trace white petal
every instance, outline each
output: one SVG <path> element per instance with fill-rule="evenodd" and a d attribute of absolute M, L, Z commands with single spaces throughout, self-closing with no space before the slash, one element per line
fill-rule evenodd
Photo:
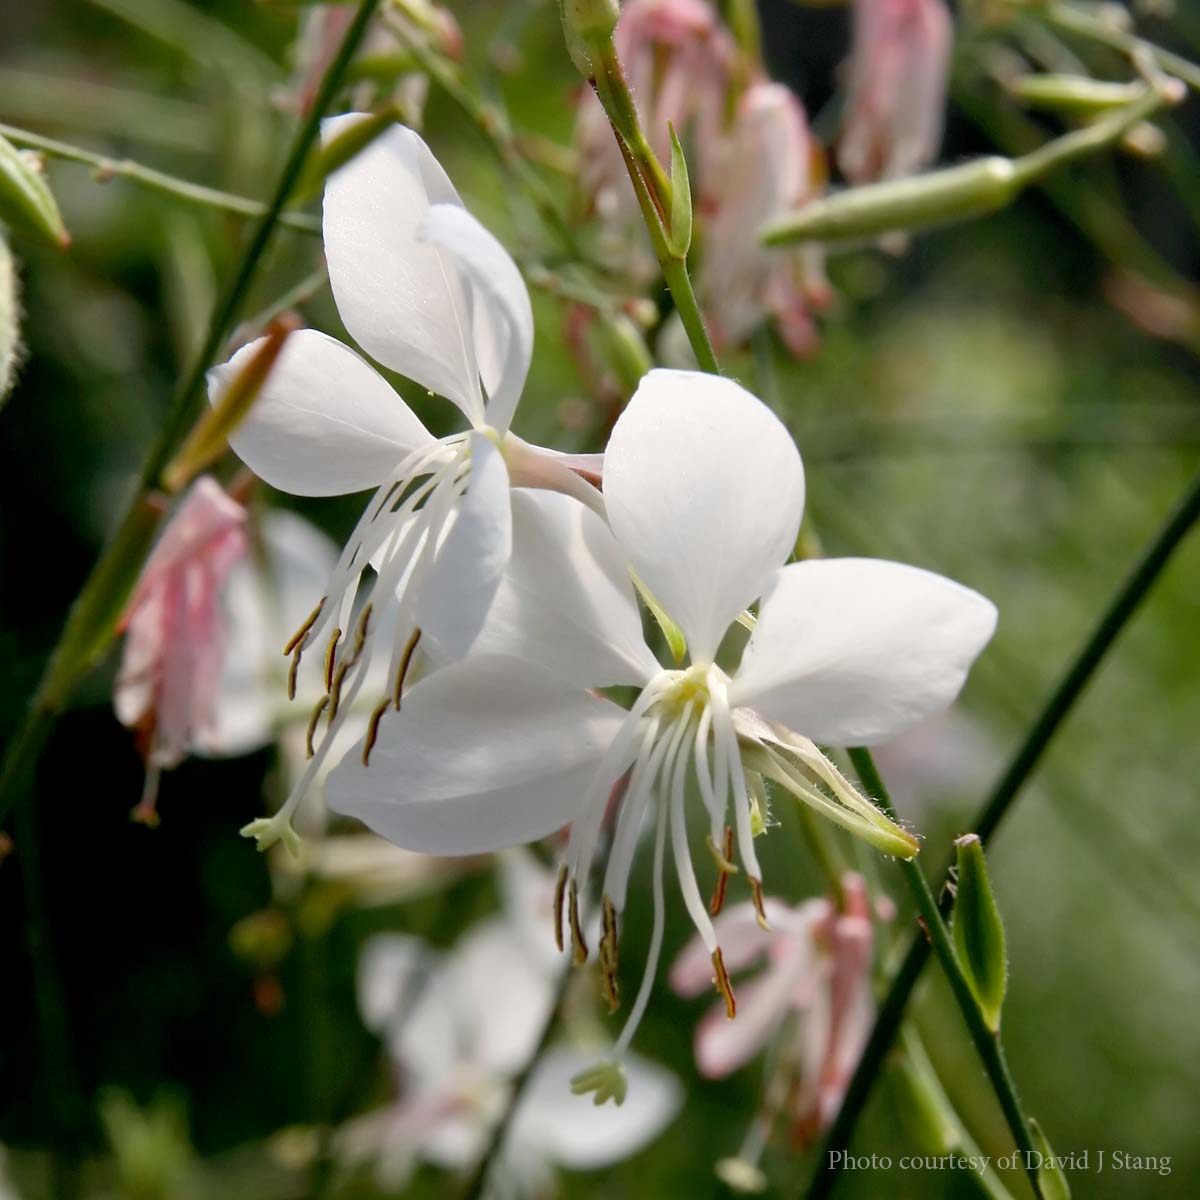
<path fill-rule="evenodd" d="M 783 425 L 766 406 L 732 381 L 693 372 L 656 370 L 646 376 L 614 428 L 605 454 L 604 493 L 611 528 L 644 584 L 686 634 L 694 661 L 710 661 L 729 625 L 760 593 L 794 546 L 803 510 L 804 478 L 799 453 Z"/>
<path fill-rule="evenodd" d="M 697 1026 L 695 1037 L 695 1054 L 699 1071 L 708 1078 L 723 1078 L 744 1065 L 764 1047 L 791 1010 L 796 977 L 793 961 L 787 960 L 779 964 L 773 964 L 762 974 L 733 986 L 737 1001 L 737 1017 L 729 1021 L 723 1004 L 714 1005 Z"/>
<path fill-rule="evenodd" d="M 942 576 L 911 566 L 873 559 L 831 559 L 792 564 L 779 571 L 770 594 L 764 599 L 756 626 L 730 690 L 730 703 L 750 707 L 815 741 L 839 745 L 869 745 L 893 738 L 950 704 L 961 689 L 970 666 L 994 633 L 996 607 L 981 595 Z"/>
<path fill-rule="evenodd" d="M 458 503 L 454 519 L 439 547 L 428 575 L 419 581 L 420 592 L 416 606 L 416 623 L 452 660 L 466 654 L 480 633 L 512 551 L 512 514 L 509 480 L 503 457 L 493 443 L 483 434 L 471 434 L 471 467 L 467 493 Z"/>
<path fill-rule="evenodd" d="M 249 414 L 230 436 L 230 445 L 247 466 L 270 485 L 296 495 L 314 496 L 339 495 L 379 485 L 408 453 L 434 439 L 390 385 L 357 354 L 339 341 L 315 330 L 301 330 L 289 336 Z M 216 399 L 232 376 L 253 356 L 261 341 L 242 347 L 228 362 L 208 372 L 209 399 Z"/>
<path fill-rule="evenodd" d="M 331 175 L 326 183 L 324 201 L 324 243 L 331 285 L 341 318 L 353 338 L 377 361 L 456 403 L 475 424 L 483 417 L 471 327 L 471 304 L 454 261 L 436 246 L 424 241 L 418 232 L 432 204 L 462 205 L 457 193 L 425 143 L 411 130 L 397 125 Z M 323 122 L 322 133 L 326 141 L 363 117 L 349 114 Z"/>
<path fill-rule="evenodd" d="M 547 963 L 530 957 L 527 945 L 517 931 L 500 918 L 476 925 L 450 960 L 450 976 L 462 1023 L 461 1037 L 470 1048 L 471 1057 L 488 1072 L 507 1077 L 520 1071 L 534 1053 L 553 1005 L 556 988 L 555 972 L 546 970 Z M 553 948 L 551 905 L 549 901 L 542 915 L 542 927 Z"/>
<path fill-rule="evenodd" d="M 472 284 L 475 302 L 472 308 L 472 334 L 479 370 L 487 394 L 486 421 L 501 433 L 507 431 L 523 389 L 532 355 L 534 328 L 529 295 L 518 268 L 501 243 L 459 204 L 440 204 L 430 208 L 420 231 L 429 244 L 440 247 L 458 266 L 462 277 Z"/>
<path fill-rule="evenodd" d="M 590 1097 L 570 1093 L 570 1078 L 595 1063 L 600 1055 L 558 1045 L 547 1053 L 531 1078 L 514 1119 L 513 1143 L 535 1149 L 557 1164 L 575 1170 L 592 1170 L 627 1159 L 654 1140 L 676 1116 L 684 1098 L 676 1077 L 662 1067 L 629 1054 L 623 1061 L 628 1081 L 628 1092 L 624 1104 L 596 1106 Z"/>
<path fill-rule="evenodd" d="M 559 493 L 518 488 L 512 491 L 513 552 L 475 650 L 527 658 L 584 688 L 644 683 L 659 669 L 645 642 L 639 611 L 623 556 L 604 522 L 578 502 Z"/>
<path fill-rule="evenodd" d="M 363 947 L 358 960 L 357 991 L 359 1012 L 364 1025 L 374 1033 L 383 1033 L 406 1017 L 416 994 L 413 988 L 423 961 L 429 957 L 428 947 L 417 938 L 400 934 L 378 934 L 369 939 Z"/>
<path fill-rule="evenodd" d="M 330 808 L 359 819 L 381 835 L 409 850 L 452 855 L 479 853 L 536 840 L 573 821 L 598 762 L 616 735 L 624 711 L 525 662 L 483 655 L 445 667 L 413 687 L 404 697 L 402 712 L 385 715 L 367 768 L 363 768 L 357 747 L 332 771 L 325 787 Z"/>

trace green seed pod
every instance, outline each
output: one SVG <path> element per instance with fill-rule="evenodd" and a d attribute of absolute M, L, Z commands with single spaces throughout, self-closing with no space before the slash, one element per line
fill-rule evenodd
<path fill-rule="evenodd" d="M 958 875 L 953 935 L 958 958 L 985 1020 L 993 1032 L 998 1031 L 1007 982 L 1007 959 L 1004 930 L 989 882 L 981 841 L 976 834 L 968 834 L 956 840 Z"/>
<path fill-rule="evenodd" d="M 20 329 L 20 307 L 19 284 L 15 261 L 6 240 L 0 236 L 0 407 L 4 403 L 14 381 L 21 354 Z"/>
<path fill-rule="evenodd" d="M 70 237 L 64 225 L 54 196 L 32 157 L 20 151 L 0 135 L 0 221 L 6 224 L 15 232 L 31 236 L 65 249 L 70 244 Z"/>

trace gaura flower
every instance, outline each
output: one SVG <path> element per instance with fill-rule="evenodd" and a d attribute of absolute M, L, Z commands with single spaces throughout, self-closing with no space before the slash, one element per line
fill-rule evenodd
<path fill-rule="evenodd" d="M 761 80 L 751 84 L 741 96 L 730 128 L 711 145 L 712 167 L 700 177 L 699 208 L 703 218 L 703 245 L 697 273 L 697 289 L 717 348 L 742 345 L 767 314 L 773 317 L 786 346 L 798 357 L 813 350 L 818 338 L 811 314 L 828 305 L 831 295 L 816 247 L 785 253 L 762 246 L 757 235 L 762 225 L 813 197 L 823 182 L 823 155 L 810 133 L 804 110 L 795 94 L 784 85 Z"/>
<path fill-rule="evenodd" d="M 157 824 L 156 799 L 160 771 L 177 766 L 193 745 L 203 749 L 213 746 L 218 722 L 218 695 L 225 654 L 225 625 L 220 594 L 232 569 L 247 553 L 246 510 L 211 478 L 203 475 L 188 490 L 150 555 L 118 628 L 127 634 L 114 689 L 114 708 L 121 723 L 137 731 L 146 767 L 146 786 L 133 817 L 148 824 Z"/>
<path fill-rule="evenodd" d="M 907 176 L 934 161 L 939 151 L 942 135 L 953 30 L 950 14 L 943 0 L 854 0 L 852 49 L 849 61 L 848 104 L 845 126 L 838 149 L 838 163 L 845 176 L 856 183 Z"/>
<path fill-rule="evenodd" d="M 695 1052 L 698 1069 L 708 1078 L 721 1079 L 746 1064 L 780 1034 L 787 1040 L 780 1048 L 784 1087 L 768 1089 L 768 1099 L 783 1100 L 786 1111 L 769 1114 L 788 1120 L 794 1139 L 804 1142 L 831 1123 L 870 1030 L 874 1007 L 870 975 L 874 943 L 869 899 L 862 878 L 848 874 L 843 881 L 844 902 L 840 910 L 830 899 L 813 899 L 793 908 L 772 902 L 766 906 L 771 930 L 762 930 L 752 904 L 739 905 L 721 914 L 714 923 L 726 952 L 728 970 L 735 975 L 761 965 L 759 973 L 738 987 L 742 1002 L 738 1021 L 729 1023 L 719 1006 L 703 1018 L 696 1031 Z M 697 937 L 679 955 L 670 973 L 671 986 L 682 996 L 695 996 L 710 985 L 711 965 L 704 944 Z"/>
<path fill-rule="evenodd" d="M 385 1038 L 398 1086 L 398 1100 L 388 1108 L 353 1120 L 338 1136 L 339 1149 L 350 1159 L 372 1158 L 385 1186 L 401 1187 L 418 1159 L 449 1169 L 463 1169 L 477 1162 L 510 1100 L 512 1081 L 533 1054 L 552 1008 L 560 966 L 545 930 L 544 913 L 554 891 L 553 876 L 524 854 L 505 856 L 500 862 L 505 912 L 476 926 L 453 951 L 445 955 L 408 936 L 380 935 L 367 943 L 359 965 L 359 1006 L 365 1024 Z M 595 1169 L 627 1158 L 658 1135 L 679 1109 L 682 1093 L 673 1075 L 650 1063 L 635 1063 L 637 1092 L 619 1113 L 569 1094 L 568 1081 L 586 1061 L 578 1050 L 560 1043 L 543 1056 L 521 1096 L 497 1165 L 512 1195 L 539 1195 L 553 1192 L 552 1168 Z"/>
<path fill-rule="evenodd" d="M 464 653 L 478 634 L 509 555 L 512 535 L 511 484 L 556 488 L 599 508 L 599 493 L 579 475 L 598 478 L 599 456 L 565 456 L 527 444 L 509 431 L 531 359 L 534 327 L 528 293 L 515 264 L 497 240 L 469 214 L 426 144 L 411 130 L 396 126 L 330 177 L 324 199 L 324 243 L 332 288 L 342 320 L 359 345 L 381 363 L 454 402 L 471 424 L 470 431 L 436 440 L 376 370 L 350 348 L 325 334 L 305 329 L 289 337 L 250 413 L 230 439 L 235 452 L 267 483 L 295 495 L 322 496 L 376 489 L 326 586 L 324 597 L 286 645 L 293 658 L 292 691 L 302 652 L 325 639 L 324 689 L 311 723 L 326 725 L 311 762 L 278 814 L 246 826 L 264 848 L 280 838 L 295 844 L 289 819 L 326 759 L 332 739 L 367 679 L 369 666 L 378 654 L 388 661 L 387 685 L 372 697 L 372 732 L 390 707 L 399 708 L 401 689 L 419 637 L 452 658 Z M 210 374 L 210 393 L 216 395 L 259 343 L 252 343 Z M 333 137 L 362 116 L 351 114 L 324 122 L 324 135 Z M 377 573 L 369 602 L 362 602 L 369 567 Z"/>
<path fill-rule="evenodd" d="M 996 624 L 993 604 L 969 589 L 917 568 L 861 558 L 782 565 L 799 534 L 805 481 L 799 454 L 782 424 L 764 405 L 729 379 L 660 369 L 647 375 L 612 433 L 605 459 L 605 498 L 611 532 L 589 511 L 551 493 L 516 492 L 514 501 L 546 535 L 519 539 L 476 651 L 411 688 L 402 714 L 382 730 L 368 769 L 349 754 L 327 780 L 327 802 L 404 847 L 435 853 L 470 853 L 534 840 L 572 823 L 556 897 L 558 936 L 564 900 L 577 961 L 589 956 L 578 909 L 614 784 L 629 772 L 604 877 L 600 960 L 609 1003 L 616 1004 L 617 926 L 640 826 L 656 799 L 654 861 L 655 925 L 645 977 L 615 1056 L 625 1051 L 648 1001 L 663 936 L 663 868 L 668 832 L 683 899 L 712 962 L 730 1017 L 736 1009 L 717 938 L 691 861 L 684 810 L 685 786 L 693 777 L 710 819 L 709 848 L 718 871 L 711 909 L 720 910 L 735 845 L 761 921 L 767 920 L 753 835 L 764 826 L 767 779 L 889 854 L 912 857 L 918 842 L 865 799 L 815 744 L 860 745 L 887 740 L 952 701 Z M 661 667 L 644 640 L 630 570 L 684 633 L 692 662 L 684 668 Z M 732 676 L 716 663 L 717 650 L 746 607 L 761 597 L 757 623 Z M 588 689 L 632 683 L 641 691 L 628 713 Z"/>

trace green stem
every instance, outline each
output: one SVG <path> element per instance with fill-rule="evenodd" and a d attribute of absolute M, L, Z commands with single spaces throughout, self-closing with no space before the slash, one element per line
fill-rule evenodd
<path fill-rule="evenodd" d="M 703 316 L 692 285 L 685 261 L 668 257 L 662 264 L 664 278 L 700 368 L 706 373 L 719 375 L 721 371 L 704 323 Z"/>
<path fill-rule="evenodd" d="M 1164 70 L 1176 76 L 1194 89 L 1200 90 L 1200 65 L 1117 27 L 1076 6 L 1064 2 L 1051 5 L 1039 14 L 1050 24 L 1062 30 L 1082 36 L 1132 57 L 1141 54 L 1149 55 Z"/>
<path fill-rule="evenodd" d="M 1112 598 L 1096 627 L 1052 694 L 980 812 L 970 825 L 986 843 L 1009 811 L 1069 712 L 1188 532 L 1200 518 L 1200 472 L 1193 479 L 1176 509 L 1171 513 Z M 839 1151 L 847 1149 L 876 1077 L 903 1018 L 906 1007 L 930 953 L 930 945 L 923 937 L 914 936 L 878 1011 L 875 1022 L 837 1116 L 821 1145 L 817 1173 L 807 1193 L 808 1200 L 818 1200 L 829 1195 L 837 1179 Z M 941 910 L 948 913 L 951 901 L 946 893 Z"/>
<path fill-rule="evenodd" d="M 1035 1155 L 1037 1150 L 1005 1056 L 999 1032 L 990 1029 L 959 962 L 948 927 L 921 869 L 914 859 L 898 861 L 917 906 L 925 933 L 938 957 L 1001 1107 L 1015 1143 L 1022 1153 L 1035 1195 L 1040 1195 Z M 897 817 L 869 750 L 859 747 L 849 749 L 848 753 L 864 788 L 893 820 Z"/>
<path fill-rule="evenodd" d="M 162 471 L 185 436 L 200 403 L 201 384 L 248 291 L 249 286 L 318 133 L 320 121 L 332 101 L 352 57 L 380 0 L 363 0 L 324 79 L 311 111 L 295 136 L 273 196 L 244 249 L 238 267 L 217 304 L 203 346 L 178 387 L 165 422 L 143 465 L 137 492 L 71 608 L 62 635 L 44 673 L 28 713 L 0 766 L 0 825 L 5 820 L 26 783 L 73 684 L 111 640 L 118 619 L 150 547 L 161 513 L 148 501 Z"/>
<path fill-rule="evenodd" d="M 15 126 L 0 123 L 0 135 L 17 145 L 33 148 L 53 157 L 91 166 L 101 181 L 111 177 L 120 177 L 189 202 L 244 217 L 261 219 L 268 212 L 268 206 L 256 200 L 191 182 L 159 171 L 129 159 L 113 159 L 58 140 L 49 138 Z M 312 216 L 300 213 L 281 213 L 277 223 L 299 232 L 319 234 L 321 230 L 320 220 Z"/>

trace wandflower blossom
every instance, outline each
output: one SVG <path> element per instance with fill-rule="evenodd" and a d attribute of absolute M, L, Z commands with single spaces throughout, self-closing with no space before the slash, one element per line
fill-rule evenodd
<path fill-rule="evenodd" d="M 952 701 L 995 626 L 995 608 L 979 594 L 934 574 L 899 564 L 857 558 L 783 564 L 799 533 L 805 481 L 799 454 L 782 424 L 762 403 L 728 379 L 660 369 L 647 375 L 613 430 L 605 457 L 605 498 L 610 530 L 590 510 L 546 491 L 513 494 L 527 519 L 474 652 L 411 688 L 402 713 L 381 731 L 368 768 L 349 754 L 327 780 L 327 802 L 402 846 L 434 853 L 471 853 L 534 840 L 572 824 L 556 898 L 560 939 L 564 902 L 577 961 L 589 956 L 579 909 L 614 786 L 628 772 L 604 877 L 599 956 L 608 999 L 617 1004 L 617 926 L 640 828 L 654 800 L 655 924 L 647 970 L 614 1058 L 625 1052 L 648 1001 L 662 938 L 664 861 L 668 837 L 684 903 L 709 955 L 730 1017 L 736 1008 L 721 950 L 692 862 L 684 810 L 685 786 L 693 778 L 709 817 L 708 847 L 718 872 L 711 908 L 719 910 L 736 855 L 761 921 L 767 921 L 754 837 L 766 825 L 766 779 L 887 853 L 911 858 L 919 844 L 859 793 L 815 744 L 861 745 L 888 740 Z M 686 636 L 690 665 L 661 667 L 644 638 L 630 572 Z M 749 605 L 761 598 L 755 629 L 731 674 L 718 665 L 716 652 Z M 628 712 L 590 689 L 621 684 L 640 689 Z"/>
<path fill-rule="evenodd" d="M 510 486 L 553 487 L 600 508 L 601 501 L 591 482 L 601 470 L 597 456 L 570 457 L 529 445 L 509 431 L 533 351 L 533 323 L 528 293 L 515 264 L 496 239 L 468 213 L 438 162 L 415 132 L 396 126 L 329 178 L 324 200 L 324 243 L 332 288 L 342 320 L 359 345 L 379 362 L 452 401 L 469 421 L 471 430 L 436 440 L 379 373 L 347 345 L 311 329 L 289 337 L 249 415 L 232 436 L 230 444 L 247 465 L 269 484 L 296 495 L 325 496 L 376 488 L 317 605 L 286 646 L 293 659 L 292 688 L 303 651 L 324 641 L 324 688 L 311 722 L 322 724 L 312 761 L 281 811 L 246 828 L 265 847 L 282 837 L 292 844 L 291 815 L 309 788 L 378 655 L 388 663 L 386 686 L 371 698 L 373 731 L 390 707 L 398 708 L 405 676 L 419 637 L 452 658 L 466 652 L 479 631 L 510 553 L 513 525 Z M 215 396 L 259 343 L 252 343 L 210 374 L 210 392 Z M 327 139 L 362 117 L 352 114 L 325 122 Z"/>
<path fill-rule="evenodd" d="M 407 936 L 379 935 L 366 944 L 359 966 L 359 1007 L 365 1024 L 385 1039 L 399 1094 L 392 1106 L 357 1118 L 342 1129 L 337 1144 L 344 1158 L 373 1161 L 384 1186 L 401 1187 L 419 1160 L 447 1169 L 465 1169 L 477 1162 L 510 1101 L 512 1080 L 532 1057 L 554 1003 L 561 963 L 557 961 L 543 919 L 554 890 L 553 876 L 524 854 L 499 859 L 505 912 L 478 925 L 447 955 Z M 678 1082 L 664 1069 L 639 1060 L 630 1065 L 636 1085 L 626 1106 L 602 1109 L 569 1093 L 569 1081 L 589 1059 L 570 1044 L 557 1044 L 542 1056 L 520 1097 L 496 1168 L 501 1194 L 526 1197 L 553 1193 L 553 1168 L 596 1169 L 623 1160 L 654 1139 L 678 1112 L 682 1097 Z"/>
<path fill-rule="evenodd" d="M 220 596 L 232 569 L 249 552 L 245 508 L 222 489 L 211 477 L 198 478 L 183 498 L 151 554 L 119 626 L 127 634 L 114 690 L 114 706 L 119 721 L 137 732 L 146 766 L 146 786 L 134 817 L 149 824 L 157 823 L 156 800 L 160 771 L 177 766 L 192 746 L 213 746 L 218 722 L 218 696 L 225 655 L 225 626 Z"/>
<path fill-rule="evenodd" d="M 847 116 L 838 149 L 838 164 L 847 178 L 856 183 L 909 176 L 936 159 L 941 143 L 953 31 L 952 21 L 944 0 L 853 0 L 853 38 L 849 67 Z"/>
<path fill-rule="evenodd" d="M 709 1078 L 722 1078 L 739 1069 L 781 1035 L 786 1041 L 778 1047 L 786 1086 L 768 1090 L 783 1102 L 784 1111 L 770 1114 L 787 1122 L 794 1142 L 806 1143 L 833 1120 L 870 1029 L 874 1010 L 870 978 L 874 941 L 868 895 L 862 878 L 851 874 L 844 878 L 842 907 L 823 897 L 794 907 L 768 903 L 769 931 L 759 926 L 752 904 L 739 905 L 721 914 L 714 923 L 726 952 L 727 967 L 732 975 L 760 970 L 739 986 L 742 1007 L 737 1022 L 727 1022 L 719 1005 L 700 1022 L 694 1039 L 698 1069 Z M 711 964 L 704 943 L 697 938 L 677 957 L 670 974 L 671 985 L 680 995 L 695 996 L 710 986 Z"/>

